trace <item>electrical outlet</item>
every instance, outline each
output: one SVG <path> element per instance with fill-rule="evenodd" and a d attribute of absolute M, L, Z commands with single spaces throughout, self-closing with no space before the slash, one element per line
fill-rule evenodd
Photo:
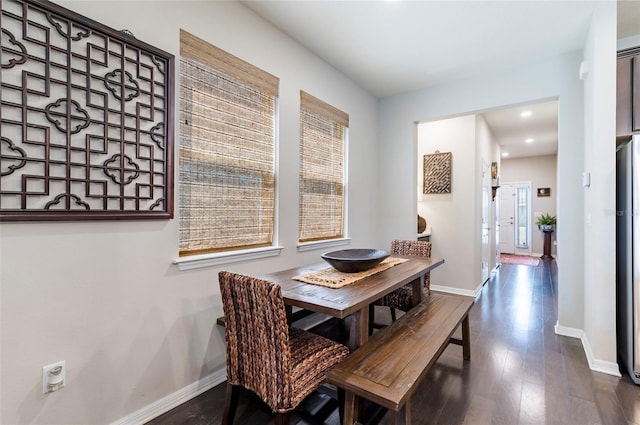
<path fill-rule="evenodd" d="M 66 364 L 64 360 L 59 362 L 49 365 L 42 367 L 42 390 L 43 394 L 60 390 L 65 386 L 66 368 Z"/>

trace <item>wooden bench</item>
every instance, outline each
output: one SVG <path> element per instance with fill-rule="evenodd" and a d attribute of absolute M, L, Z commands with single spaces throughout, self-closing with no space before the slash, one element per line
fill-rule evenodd
<path fill-rule="evenodd" d="M 394 411 L 396 424 L 410 424 L 410 398 L 429 369 L 437 360 L 449 343 L 462 345 L 464 360 L 470 359 L 470 342 L 468 314 L 474 303 L 474 298 L 440 293 L 433 293 L 388 327 L 377 332 L 362 346 L 353 352 L 343 361 L 328 372 L 327 379 L 329 383 L 345 390 L 344 424 L 352 425 L 356 415 L 356 398 L 361 397 Z M 453 333 L 462 323 L 462 339 L 452 338 Z"/>

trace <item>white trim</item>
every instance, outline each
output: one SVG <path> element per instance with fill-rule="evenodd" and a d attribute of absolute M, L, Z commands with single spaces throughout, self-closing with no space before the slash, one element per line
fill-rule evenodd
<path fill-rule="evenodd" d="M 562 326 L 557 322 L 556 323 L 555 327 L 554 325 L 555 333 L 558 335 L 570 337 L 575 338 L 582 339 L 583 335 L 584 335 L 584 331 L 580 329 L 573 328 Z"/>
<path fill-rule="evenodd" d="M 576 338 L 580 339 L 589 365 L 589 368 L 594 371 L 599 372 L 618 377 L 621 377 L 618 364 L 614 362 L 605 361 L 594 358 L 593 352 L 585 332 L 579 329 L 561 326 L 556 322 L 555 329 L 555 333 L 558 335 Z"/>
<path fill-rule="evenodd" d="M 471 297 L 477 298 L 480 294 L 482 289 L 482 284 L 474 290 L 469 290 L 452 287 L 436 285 L 430 285 L 430 289 L 434 291 L 466 296 Z"/>
<path fill-rule="evenodd" d="M 278 256 L 283 248 L 280 246 L 270 246 L 270 247 L 247 249 L 248 250 L 229 251 L 218 253 L 213 253 L 181 257 L 173 259 L 173 264 L 177 265 L 181 271 L 237 262 L 262 258 Z"/>
<path fill-rule="evenodd" d="M 351 238 L 340 238 L 338 239 L 324 240 L 320 241 L 306 242 L 298 244 L 297 248 L 298 252 L 303 252 L 315 250 L 320 249 L 324 249 L 337 246 L 349 245 L 351 241 Z"/>
<path fill-rule="evenodd" d="M 618 364 L 616 363 L 595 359 L 590 345 L 588 339 L 585 334 L 581 339 L 589 365 L 590 369 L 599 372 L 611 375 L 618 377 L 621 377 Z"/>
<path fill-rule="evenodd" d="M 226 367 L 223 368 L 209 375 L 204 378 L 189 385 L 131 414 L 112 423 L 111 425 L 141 425 L 153 419 L 187 401 L 218 385 L 226 380 Z"/>
<path fill-rule="evenodd" d="M 273 123 L 274 132 L 273 161 L 274 185 L 274 206 L 273 229 L 273 237 L 272 242 L 273 246 L 278 246 L 280 238 L 280 190 L 281 188 L 279 183 L 280 181 L 280 130 L 279 126 L 280 120 L 280 99 L 277 95 L 275 99 Z"/>

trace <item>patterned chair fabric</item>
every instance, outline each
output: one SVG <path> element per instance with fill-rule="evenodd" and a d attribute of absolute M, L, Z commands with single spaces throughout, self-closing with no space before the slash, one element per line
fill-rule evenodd
<path fill-rule="evenodd" d="M 413 306 L 412 287 L 410 283 L 374 302 L 374 305 L 391 307 L 406 312 Z M 431 257 L 431 242 L 421 241 L 399 240 L 393 240 L 391 244 L 391 254 L 411 256 Z M 425 297 L 430 296 L 430 273 L 425 274 L 425 288 L 424 286 Z"/>
<path fill-rule="evenodd" d="M 280 286 L 272 282 L 223 271 L 218 274 L 225 317 L 225 333 L 227 349 L 227 395 L 223 424 L 232 424 L 238 397 L 237 392 L 241 387 L 254 391 L 276 414 L 276 423 L 288 423 L 288 414 L 282 421 L 280 414 L 290 412 L 307 396 L 325 382 L 325 371 L 346 357 L 349 352 L 347 347 L 323 337 L 298 329 L 288 327 L 285 308 Z"/>

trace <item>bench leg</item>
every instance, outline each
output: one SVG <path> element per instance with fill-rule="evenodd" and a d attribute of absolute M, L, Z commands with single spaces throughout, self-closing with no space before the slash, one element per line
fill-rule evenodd
<path fill-rule="evenodd" d="M 399 411 L 395 415 L 394 421 L 395 425 L 410 425 L 411 421 L 410 410 L 411 412 L 410 404 L 410 400 L 408 400 Z"/>
<path fill-rule="evenodd" d="M 463 356 L 464 360 L 470 360 L 471 356 L 470 332 L 469 329 L 469 318 L 468 313 L 462 321 L 462 334 Z"/>

